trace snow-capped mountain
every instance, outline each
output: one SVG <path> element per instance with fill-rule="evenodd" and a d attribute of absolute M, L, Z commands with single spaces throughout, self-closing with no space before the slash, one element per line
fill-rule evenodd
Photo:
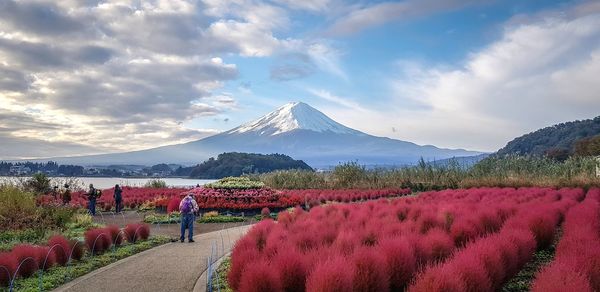
<path fill-rule="evenodd" d="M 422 146 L 409 142 L 383 137 L 377 137 L 352 129 L 334 121 L 321 112 L 307 104 L 300 102 L 287 104 L 260 118 L 225 132 L 199 140 L 187 143 L 131 152 L 66 158 L 54 158 L 57 162 L 85 165 L 134 164 L 149 165 L 160 163 L 173 163 L 189 165 L 198 163 L 224 152 L 281 153 L 304 161 L 314 167 L 325 167 L 348 161 L 356 161 L 361 164 L 378 165 L 403 165 L 416 163 L 421 157 L 427 160 L 434 160 L 477 155 L 482 153 L 458 149 L 444 149 L 429 145 Z"/>
<path fill-rule="evenodd" d="M 224 133 L 225 135 L 248 133 L 252 132 L 267 136 L 272 136 L 295 130 L 308 130 L 323 133 L 329 132 L 339 134 L 347 134 L 364 135 L 363 133 L 347 127 L 334 121 L 321 112 L 302 102 L 293 102 L 285 105 L 259 119 L 245 124 Z"/>

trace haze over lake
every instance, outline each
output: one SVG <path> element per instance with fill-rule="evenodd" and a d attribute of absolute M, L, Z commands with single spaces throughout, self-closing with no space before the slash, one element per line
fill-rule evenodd
<path fill-rule="evenodd" d="M 67 179 L 75 179 L 80 187 L 86 187 L 90 184 L 92 184 L 97 188 L 103 189 L 112 187 L 116 184 L 123 186 L 140 187 L 144 186 L 149 181 L 156 179 L 164 180 L 168 187 L 195 187 L 197 184 L 202 185 L 212 182 L 216 180 L 197 179 L 177 178 L 132 178 L 110 177 L 76 177 L 72 178 L 58 177 L 51 178 L 53 185 L 57 184 L 61 184 Z M 5 177 L 0 177 L 0 182 L 7 181 L 17 182 L 20 180 L 28 179 L 29 177 Z"/>

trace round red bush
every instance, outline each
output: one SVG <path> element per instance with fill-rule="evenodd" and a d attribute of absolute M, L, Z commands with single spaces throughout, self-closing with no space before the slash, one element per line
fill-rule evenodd
<path fill-rule="evenodd" d="M 56 265 L 56 259 L 55 250 L 50 250 L 50 247 L 46 246 L 37 246 L 37 259 L 39 264 L 39 268 L 45 270 L 47 270 Z"/>
<path fill-rule="evenodd" d="M 91 229 L 85 232 L 84 235 L 85 240 L 88 250 L 94 255 L 102 253 L 110 248 L 112 244 L 110 233 L 107 229 L 103 228 L 94 228 L 96 229 Z"/>
<path fill-rule="evenodd" d="M 18 265 L 18 275 L 25 278 L 30 276 L 34 274 L 39 268 L 38 255 L 38 250 L 36 246 L 25 244 L 14 246 L 11 252 L 15 257 L 17 261 Z"/>
<path fill-rule="evenodd" d="M 70 246 L 69 252 L 69 256 L 71 259 L 80 260 L 82 259 L 85 251 L 84 249 L 85 245 L 81 242 L 77 240 L 73 240 L 69 241 L 69 248 Z"/>
<path fill-rule="evenodd" d="M 407 240 L 400 238 L 396 238 L 392 239 L 388 239 L 382 240 L 379 244 L 379 249 L 384 256 L 385 256 L 390 283 L 390 291 L 401 291 L 406 287 L 416 271 L 416 258 L 414 252 L 414 250 Z"/>
<path fill-rule="evenodd" d="M 590 292 L 594 291 L 591 286 L 588 277 L 579 271 L 578 272 L 577 265 L 564 258 L 564 260 L 556 261 L 546 267 L 537 274 L 532 285 L 532 292 L 560 292 L 567 291 Z"/>
<path fill-rule="evenodd" d="M 380 291 L 388 291 L 390 287 L 386 261 L 382 254 L 370 248 L 359 248 L 354 254 L 352 258 L 354 265 L 354 277 L 353 281 L 354 291 L 358 292 L 365 291 L 371 291 L 375 292 Z"/>
<path fill-rule="evenodd" d="M 434 291 L 455 292 L 462 292 L 466 291 L 466 288 L 460 274 L 455 270 L 450 269 L 445 265 L 439 265 L 428 268 L 416 278 L 415 282 L 411 284 L 407 291 L 410 292 L 430 292 Z"/>
<path fill-rule="evenodd" d="M 503 261 L 502 255 L 499 249 L 500 246 L 494 242 L 498 237 L 490 237 L 477 241 L 474 245 L 470 247 L 473 250 L 472 253 L 474 257 L 479 257 L 482 263 L 483 267 L 487 273 L 490 279 L 492 287 L 495 289 L 499 288 L 503 282 L 506 272 L 505 267 Z"/>
<path fill-rule="evenodd" d="M 8 252 L 0 253 L 0 286 L 8 286 L 16 270 L 18 264 L 14 254 Z"/>
<path fill-rule="evenodd" d="M 48 246 L 53 249 L 53 250 L 57 264 L 64 266 L 67 264 L 70 251 L 70 245 L 68 240 L 64 236 L 60 235 L 56 235 L 51 237 L 48 241 Z"/>
<path fill-rule="evenodd" d="M 352 265 L 344 259 L 339 257 L 335 257 L 318 263 L 308 277 L 306 287 L 306 291 L 311 292 L 349 291 L 352 291 L 353 287 L 353 275 L 354 273 Z"/>
<path fill-rule="evenodd" d="M 264 218 L 270 218 L 270 213 L 271 213 L 269 209 L 270 208 L 265 207 L 263 208 L 262 208 L 261 212 L 261 216 Z"/>
<path fill-rule="evenodd" d="M 240 281 L 242 274 L 245 270 L 246 266 L 248 265 L 257 259 L 259 255 L 250 238 L 246 237 L 237 242 L 233 250 L 231 260 L 231 267 L 228 273 L 227 277 L 230 287 L 237 291 L 239 288 Z"/>
<path fill-rule="evenodd" d="M 146 240 L 149 238 L 150 234 L 150 228 L 148 224 L 146 224 L 142 223 L 140 227 L 139 233 L 140 235 L 140 239 L 142 240 Z"/>
<path fill-rule="evenodd" d="M 445 258 L 451 254 L 454 248 L 454 243 L 452 239 L 448 234 L 441 230 L 436 228 L 432 230 L 424 236 L 420 237 L 420 241 L 418 243 L 419 253 L 422 258 L 422 262 L 440 261 Z"/>
<path fill-rule="evenodd" d="M 135 243 L 139 240 L 144 240 L 148 239 L 150 234 L 150 230 L 149 225 L 145 224 L 136 223 L 132 223 L 127 225 L 124 230 L 125 236 L 130 243 Z"/>
<path fill-rule="evenodd" d="M 110 235 L 110 238 L 113 245 L 120 246 L 123 242 L 123 234 L 120 229 L 117 225 L 110 225 L 106 227 L 106 228 Z"/>
<path fill-rule="evenodd" d="M 278 292 L 282 291 L 281 284 L 278 278 L 277 272 L 272 268 L 270 264 L 265 261 L 260 261 L 262 262 L 253 263 L 251 269 L 245 270 L 240 279 L 239 292 Z"/>
<path fill-rule="evenodd" d="M 301 292 L 305 291 L 307 274 L 308 274 L 308 269 L 304 257 L 298 252 L 293 249 L 285 249 L 285 251 L 277 255 L 273 265 L 278 272 L 279 270 L 279 277 L 281 282 L 281 286 L 284 291 L 291 292 Z"/>
<path fill-rule="evenodd" d="M 473 250 L 469 250 L 469 252 L 460 253 L 451 260 L 448 268 L 456 271 L 464 282 L 465 287 L 465 291 L 469 292 L 488 291 L 492 291 L 492 283 L 486 271 L 482 259 L 474 255 L 477 251 Z"/>

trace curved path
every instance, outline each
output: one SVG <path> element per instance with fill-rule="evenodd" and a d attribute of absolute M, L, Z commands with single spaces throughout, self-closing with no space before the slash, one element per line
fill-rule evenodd
<path fill-rule="evenodd" d="M 246 225 L 197 235 L 194 237 L 195 243 L 182 243 L 178 242 L 166 244 L 143 252 L 127 258 L 102 268 L 74 280 L 56 289 L 55 291 L 126 291 L 130 292 L 137 291 L 193 291 L 196 283 L 200 276 L 207 269 L 207 261 L 209 257 L 216 259 L 229 252 L 235 241 L 245 234 L 251 225 Z"/>

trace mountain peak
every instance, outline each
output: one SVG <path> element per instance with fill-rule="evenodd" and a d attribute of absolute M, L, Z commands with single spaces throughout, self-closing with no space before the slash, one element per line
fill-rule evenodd
<path fill-rule="evenodd" d="M 354 130 L 338 123 L 331 119 L 321 112 L 307 104 L 303 102 L 291 102 L 284 105 L 264 116 L 258 119 L 228 131 L 226 134 L 243 133 L 253 132 L 262 135 L 273 136 L 295 130 L 308 130 L 318 132 L 330 132 L 340 134 L 353 134 L 364 135 L 364 133 Z"/>

